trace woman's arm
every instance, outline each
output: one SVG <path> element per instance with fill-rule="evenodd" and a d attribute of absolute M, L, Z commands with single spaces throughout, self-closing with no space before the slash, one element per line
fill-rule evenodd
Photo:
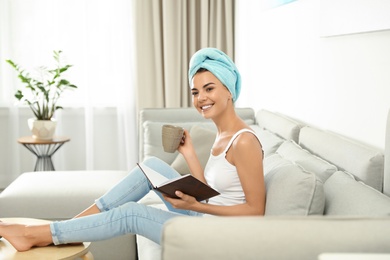
<path fill-rule="evenodd" d="M 250 133 L 244 133 L 238 136 L 229 150 L 226 157 L 229 162 L 236 166 L 243 190 L 246 198 L 246 202 L 242 204 L 230 206 L 220 206 L 203 203 L 197 201 L 191 196 L 178 192 L 176 195 L 182 199 L 176 199 L 166 198 L 175 208 L 186 209 L 214 215 L 225 216 L 254 215 L 264 215 L 265 207 L 265 189 L 263 169 L 263 154 L 261 145 L 255 136 Z"/>

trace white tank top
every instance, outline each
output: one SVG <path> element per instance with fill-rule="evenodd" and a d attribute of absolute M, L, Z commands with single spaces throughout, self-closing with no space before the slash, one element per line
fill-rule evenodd
<path fill-rule="evenodd" d="M 219 155 L 215 156 L 210 153 L 210 156 L 205 168 L 205 178 L 208 184 L 219 192 L 220 192 L 220 195 L 213 197 L 209 199 L 209 203 L 215 205 L 222 205 L 227 206 L 232 205 L 241 204 L 246 202 L 245 197 L 241 183 L 238 174 L 236 167 L 228 162 L 226 158 L 226 154 L 235 139 L 239 135 L 244 132 L 249 132 L 256 136 L 257 139 L 260 140 L 257 136 L 252 130 L 248 129 L 242 129 L 235 133 L 232 137 L 224 151 Z"/>

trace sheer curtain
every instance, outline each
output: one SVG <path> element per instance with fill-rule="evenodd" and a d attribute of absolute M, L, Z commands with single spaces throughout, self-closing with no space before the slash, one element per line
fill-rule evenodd
<path fill-rule="evenodd" d="M 191 101 L 187 78 L 188 62 L 193 53 L 202 47 L 216 47 L 224 51 L 233 58 L 234 54 L 234 0 L 172 0 L 168 1 L 160 0 L 143 0 L 136 2 L 136 16 L 137 72 L 139 84 L 137 99 L 138 107 L 186 107 L 191 106 Z"/>
<path fill-rule="evenodd" d="M 67 79 L 79 87 L 78 90 L 66 92 L 60 103 L 65 109 L 56 113 L 58 124 L 56 134 L 70 137 L 71 141 L 63 146 L 53 157 L 56 170 L 92 170 L 117 169 L 126 170 L 133 167 L 137 159 L 137 137 L 134 70 L 133 16 L 133 1 L 123 0 L 101 0 L 97 1 L 87 0 L 0 0 L 0 172 L 0 188 L 4 187 L 23 172 L 32 171 L 36 158 L 16 141 L 18 137 L 29 134 L 26 119 L 33 116 L 28 108 L 14 105 L 16 100 L 13 96 L 16 89 L 21 86 L 12 68 L 4 60 L 11 59 L 28 70 L 44 65 L 50 66 L 53 62 L 52 55 L 53 50 L 62 50 L 67 63 L 74 65 L 65 75 Z"/>

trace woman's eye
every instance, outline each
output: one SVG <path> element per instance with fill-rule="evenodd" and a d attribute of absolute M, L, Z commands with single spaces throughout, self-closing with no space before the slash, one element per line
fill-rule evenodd
<path fill-rule="evenodd" d="M 213 88 L 211 87 L 209 88 L 207 88 L 206 91 L 209 92 L 213 90 Z"/>
<path fill-rule="evenodd" d="M 198 92 L 192 92 L 193 97 L 194 96 L 198 94 Z"/>

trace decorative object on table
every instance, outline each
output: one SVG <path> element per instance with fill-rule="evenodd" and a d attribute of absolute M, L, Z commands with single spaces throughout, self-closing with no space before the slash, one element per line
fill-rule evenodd
<path fill-rule="evenodd" d="M 19 101 L 29 105 L 35 117 L 28 120 L 28 124 L 35 139 L 48 140 L 52 139 L 55 131 L 56 121 L 53 117 L 56 110 L 64 108 L 57 105 L 57 103 L 63 92 L 68 89 L 76 89 L 77 87 L 64 78 L 62 74 L 68 70 L 73 65 L 61 65 L 61 55 L 62 51 L 53 51 L 53 57 L 56 61 L 55 68 L 50 69 L 44 66 L 39 67 L 38 70 L 37 76 L 33 76 L 11 60 L 6 60 L 18 73 L 18 77 L 25 86 L 25 90 L 17 90 L 15 96 Z"/>

